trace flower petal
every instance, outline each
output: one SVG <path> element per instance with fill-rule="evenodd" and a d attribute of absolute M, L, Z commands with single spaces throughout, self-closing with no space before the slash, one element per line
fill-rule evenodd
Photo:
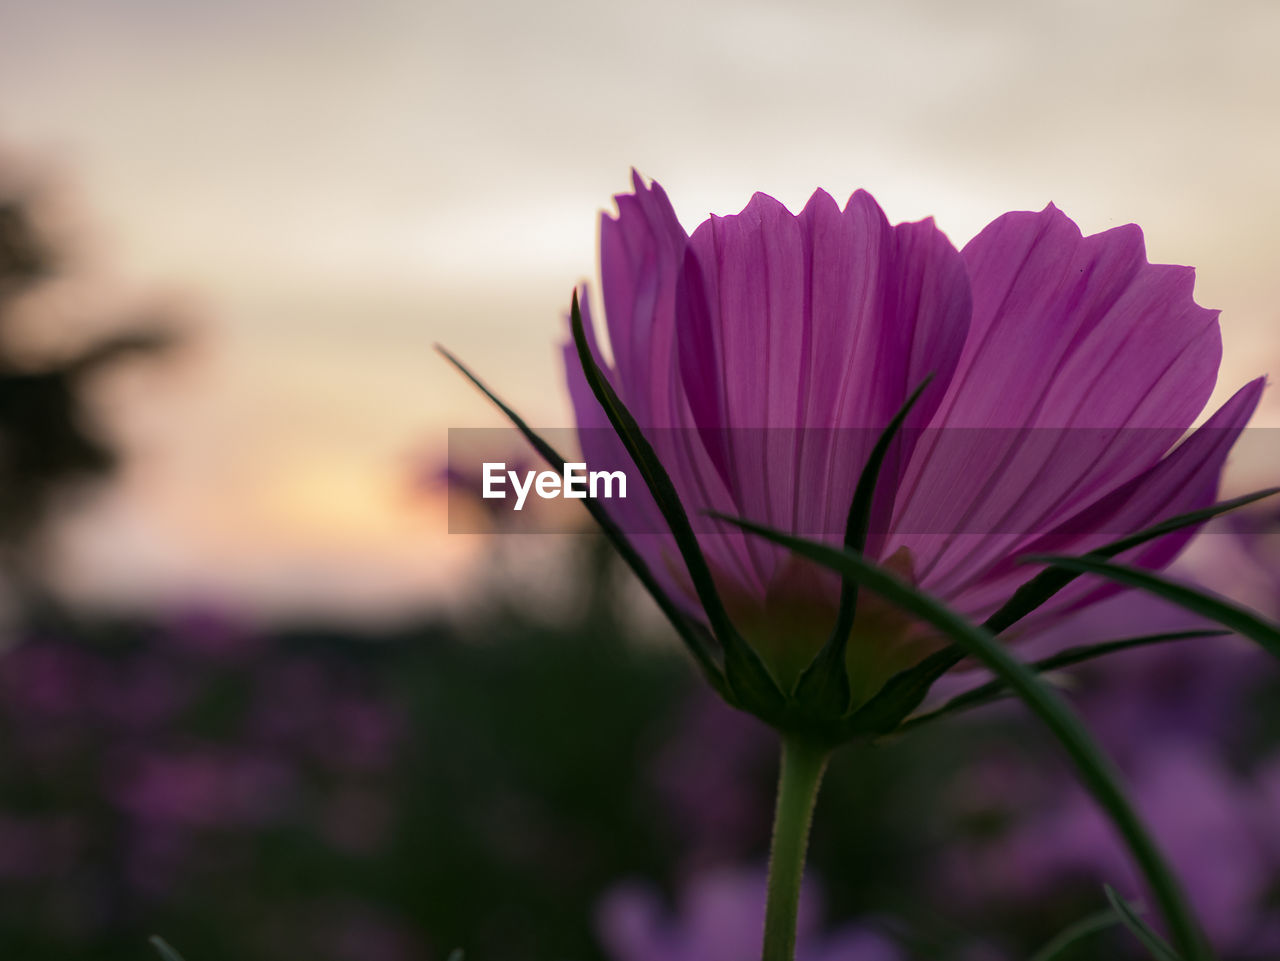
<path fill-rule="evenodd" d="M 1147 263 L 1140 229 L 1131 225 L 1084 238 L 1068 218 L 1051 205 L 1039 213 L 1010 213 L 999 218 L 963 249 L 974 295 L 973 326 L 954 379 L 934 418 L 936 429 L 917 449 L 897 507 L 895 526 L 903 531 L 928 532 L 907 538 L 923 576 L 944 593 L 1011 550 L 1030 533 L 1045 533 L 1081 509 L 1151 468 L 1197 415 L 1212 390 L 1222 350 L 1216 312 L 1199 307 L 1192 299 L 1193 270 Z"/>
<path fill-rule="evenodd" d="M 967 277 L 958 253 L 930 221 L 891 227 L 871 196 L 859 191 L 842 212 L 828 194 L 818 191 L 798 218 L 773 198 L 757 193 L 739 216 L 713 217 L 692 234 L 677 300 L 681 377 L 690 412 L 714 467 L 739 513 L 762 523 L 837 540 L 858 477 L 877 436 L 928 372 L 937 378 L 908 423 L 915 427 L 928 421 L 958 363 L 968 327 L 970 305 Z M 760 580 L 767 584 L 779 570 L 780 551 L 755 540 L 748 545 Z M 910 441 L 906 436 L 882 473 L 883 490 L 893 490 Z"/>
<path fill-rule="evenodd" d="M 1242 387 L 1213 416 L 1159 463 L 1041 537 L 1027 539 L 1006 559 L 990 569 L 974 573 L 969 584 L 960 589 L 961 606 L 965 611 L 987 612 L 1007 597 L 1034 572 L 1016 563 L 1017 556 L 1036 553 L 1081 554 L 1126 534 L 1174 516 L 1206 507 L 1214 502 L 1226 457 L 1258 405 L 1266 380 L 1260 377 Z M 1119 591 L 1116 586 L 1081 577 L 1023 623 L 1021 629 L 1024 633 L 1067 611 L 1098 601 Z M 1199 530 L 1192 526 L 1165 536 L 1121 556 L 1124 561 L 1153 570 L 1168 565 Z"/>
<path fill-rule="evenodd" d="M 677 375 L 674 301 L 687 238 L 662 187 L 654 181 L 648 186 L 633 170 L 633 193 L 614 196 L 619 215 L 601 217 L 601 272 L 608 333 L 616 368 L 604 365 L 600 349 L 591 343 L 603 370 L 647 436 L 673 480 L 696 529 L 705 530 L 710 522 L 699 515 L 705 510 L 736 511 L 714 470 L 708 469 L 706 452 L 684 432 L 692 423 Z M 640 483 L 633 483 L 632 503 L 610 509 L 650 565 L 668 582 L 680 581 L 680 595 L 691 599 L 683 564 L 669 535 L 649 533 L 666 529 L 655 503 Z M 582 375 L 571 344 L 565 360 L 579 426 L 587 431 L 582 448 L 591 469 L 625 470 L 634 480 L 640 479 L 621 443 L 611 436 L 608 421 Z M 749 562 L 744 533 L 707 533 L 701 541 L 710 565 L 723 578 L 742 583 L 747 593 L 760 593 L 759 577 Z M 586 313 L 583 318 L 589 337 L 595 336 Z"/>
<path fill-rule="evenodd" d="M 575 345 L 570 338 L 562 347 L 568 390 L 574 411 L 582 457 L 590 471 L 623 471 L 628 479 L 627 497 L 609 501 L 604 507 L 635 548 L 669 597 L 701 620 L 705 618 L 675 540 L 640 473 L 587 382 Z M 732 510 L 732 504 L 701 449 L 686 442 L 690 432 L 662 427 L 644 427 L 646 435 L 673 480 L 695 530 L 705 532 L 712 523 L 701 514 L 707 509 Z M 699 535 L 699 545 L 718 581 L 739 585 L 736 592 L 759 596 L 764 592 L 748 562 L 745 533 L 710 531 Z M 605 363 L 595 336 L 587 287 L 579 290 L 579 305 L 588 342 L 599 367 L 617 391 L 619 373 Z M 683 398 L 675 398 L 683 407 Z"/>
<path fill-rule="evenodd" d="M 602 290 L 609 335 L 617 369 L 617 390 L 641 426 L 672 426 L 672 382 L 674 371 L 674 303 L 677 280 L 688 238 L 662 188 L 656 182 L 646 187 L 640 175 L 633 170 L 634 193 L 614 196 L 619 216 L 602 215 L 600 231 Z"/>

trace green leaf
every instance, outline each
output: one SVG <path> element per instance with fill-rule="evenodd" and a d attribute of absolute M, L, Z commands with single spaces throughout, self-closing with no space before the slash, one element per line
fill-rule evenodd
<path fill-rule="evenodd" d="M 1140 917 L 1134 907 L 1127 902 L 1109 885 L 1104 885 L 1104 890 L 1109 901 L 1121 921 L 1148 950 L 1157 961 L 1183 961 L 1178 953 Z"/>
<path fill-rule="evenodd" d="M 947 647 L 930 655 L 913 667 L 894 675 L 871 699 L 854 713 L 849 722 L 849 736 L 867 735 L 882 736 L 900 729 L 904 720 L 921 704 L 935 682 L 963 659 L 964 654 L 955 644 Z"/>
<path fill-rule="evenodd" d="M 663 590 L 643 559 L 597 499 L 588 496 L 583 501 L 590 515 L 663 612 L 713 687 L 721 694 L 725 694 L 724 677 L 712 651 L 705 628 L 687 616 Z M 498 408 L 531 444 L 553 469 L 563 472 L 565 459 L 456 357 L 442 346 L 436 344 L 436 350 Z"/>
<path fill-rule="evenodd" d="M 1110 817 L 1156 895 L 1178 945 L 1192 961 L 1206 961 L 1210 956 L 1179 884 L 1120 786 L 1121 777 L 1065 702 L 1027 666 L 1016 659 L 989 631 L 976 625 L 935 598 L 915 588 L 861 556 L 787 534 L 743 519 L 721 518 L 787 548 L 859 583 L 953 639 L 962 650 L 983 664 L 1016 693 L 1055 736 L 1073 762 L 1083 784 Z"/>
<path fill-rule="evenodd" d="M 1209 507 L 1175 516 L 1089 552 L 1084 556 L 1098 558 L 1110 558 L 1154 539 L 1187 527 L 1197 525 L 1219 515 L 1280 492 L 1280 488 L 1271 488 L 1213 505 Z M 1069 584 L 1079 575 L 1062 569 L 1049 569 L 1039 573 L 1025 584 L 1018 588 L 1008 602 L 984 622 L 984 626 L 994 634 L 999 634 L 1036 609 Z"/>
<path fill-rule="evenodd" d="M 1173 641 L 1211 637 L 1229 636 L 1230 632 L 1218 631 L 1191 630 L 1187 631 L 1160 633 L 1068 648 L 1054 655 L 1031 663 L 1030 668 L 1040 674 L 1069 667 L 1120 651 Z M 901 726 L 903 730 L 911 729 L 944 716 L 985 705 L 1009 695 L 1008 687 L 998 680 L 994 680 L 953 698 L 934 710 L 907 721 Z"/>
<path fill-rule="evenodd" d="M 756 651 L 740 636 L 728 617 L 703 554 L 673 482 L 637 423 L 597 364 L 586 336 L 575 290 L 571 304 L 571 328 L 583 371 L 594 394 L 641 474 L 673 536 L 687 568 L 696 593 L 724 652 L 726 680 L 742 706 L 766 717 L 778 715 L 784 706 L 784 695 Z"/>
<path fill-rule="evenodd" d="M 1115 910 L 1109 908 L 1086 917 L 1068 926 L 1046 944 L 1032 957 L 1029 961 L 1054 961 L 1065 952 L 1086 938 L 1121 923 L 1121 919 Z"/>
<path fill-rule="evenodd" d="M 150 936 L 149 942 L 164 961 L 183 961 L 182 957 L 162 938 L 158 936 Z"/>
<path fill-rule="evenodd" d="M 464 961 L 464 953 L 462 949 L 455 949 L 448 957 L 447 961 Z"/>
<path fill-rule="evenodd" d="M 1034 555 L 1023 559 L 1028 563 L 1046 563 L 1072 572 L 1077 575 L 1087 573 L 1097 575 L 1127 587 L 1135 588 L 1160 597 L 1188 610 L 1206 617 L 1256 642 L 1276 657 L 1280 657 L 1280 627 L 1248 609 L 1212 594 L 1194 589 L 1139 568 L 1098 560 L 1089 556 L 1073 557 L 1054 555 Z"/>
<path fill-rule="evenodd" d="M 845 654 L 856 613 L 857 581 L 843 579 L 836 620 L 830 637 L 799 678 L 795 691 L 796 697 L 814 708 L 820 716 L 835 718 L 844 715 L 850 707 L 851 694 Z M 865 549 L 876 488 L 884 459 L 910 411 L 933 379 L 930 373 L 912 393 L 879 436 L 860 475 L 847 515 L 844 544 L 847 549 L 862 553 Z"/>

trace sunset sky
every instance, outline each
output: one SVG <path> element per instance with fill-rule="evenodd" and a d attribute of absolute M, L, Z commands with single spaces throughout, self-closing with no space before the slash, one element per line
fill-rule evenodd
<path fill-rule="evenodd" d="M 1196 265 L 1198 302 L 1221 309 L 1226 354 L 1216 402 L 1249 377 L 1280 370 L 1280 271 L 1276 271 L 1280 154 L 1280 6 L 1268 0 L 1210 5 L 1182 0 L 858 4 L 833 2 L 476 3 L 135 0 L 68 0 L 55 4 L 9 4 L 0 18 L 0 149 L 74 198 L 86 263 L 119 290 L 172 303 L 195 334 L 178 372 L 150 374 L 117 397 L 121 428 L 137 458 L 123 483 L 68 535 L 64 576 L 78 596 L 118 599 L 212 597 L 274 611 L 383 609 L 428 601 L 456 581 L 474 542 L 445 533 L 443 507 L 408 496 L 412 466 L 442 454 L 447 427 L 497 425 L 494 414 L 430 349 L 445 342 L 538 423 L 564 427 L 568 415 L 558 358 L 562 313 L 573 282 L 594 276 L 597 216 L 634 167 L 665 185 L 686 225 L 741 208 L 755 189 L 770 192 L 797 210 L 819 185 L 840 199 L 865 186 L 895 222 L 932 215 L 958 246 L 999 212 L 1057 203 L 1089 233 L 1131 221 L 1144 226 L 1150 260 Z M 1255 423 L 1280 426 L 1280 400 L 1270 391 Z M 1247 464 L 1231 484 L 1275 482 Z"/>

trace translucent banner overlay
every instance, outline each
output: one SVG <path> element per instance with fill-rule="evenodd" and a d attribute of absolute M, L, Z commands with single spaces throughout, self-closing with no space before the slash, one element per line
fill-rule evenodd
<path fill-rule="evenodd" d="M 1041 428 L 946 428 L 903 430 L 883 462 L 870 534 L 1122 535 L 1159 519 L 1206 504 L 1224 448 L 1230 447 L 1228 463 L 1247 465 L 1249 475 L 1280 487 L 1280 428 L 1251 428 L 1239 433 L 1201 429 L 1192 436 L 1174 429 Z M 695 532 L 723 534 L 731 528 L 708 514 L 709 510 L 745 517 L 810 537 L 840 537 L 857 480 L 879 436 L 878 430 L 754 429 L 679 431 L 646 431 L 646 437 L 675 483 Z M 593 496 L 627 534 L 656 534 L 667 530 L 638 471 L 611 430 L 536 429 L 567 461 L 563 471 L 545 463 L 515 428 L 450 428 L 448 439 L 448 528 L 450 533 L 570 533 L 591 527 L 584 501 Z M 1234 531 L 1263 532 L 1280 514 L 1279 495 L 1230 518 Z"/>

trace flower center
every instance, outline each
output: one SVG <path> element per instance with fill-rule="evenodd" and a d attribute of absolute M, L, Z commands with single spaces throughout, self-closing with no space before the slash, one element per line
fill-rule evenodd
<path fill-rule="evenodd" d="M 721 580 L 727 611 L 743 636 L 762 657 L 782 690 L 793 691 L 800 676 L 828 640 L 836 618 L 840 593 L 840 577 L 803 559 L 792 557 L 774 579 L 763 599 L 730 593 L 728 579 Z M 902 611 L 865 589 L 859 591 L 856 614 L 849 638 L 846 657 L 854 706 L 859 706 L 875 694 L 893 674 L 908 668 L 939 644 L 936 639 Z M 904 545 L 883 561 L 883 567 L 914 586 L 914 557 Z"/>

